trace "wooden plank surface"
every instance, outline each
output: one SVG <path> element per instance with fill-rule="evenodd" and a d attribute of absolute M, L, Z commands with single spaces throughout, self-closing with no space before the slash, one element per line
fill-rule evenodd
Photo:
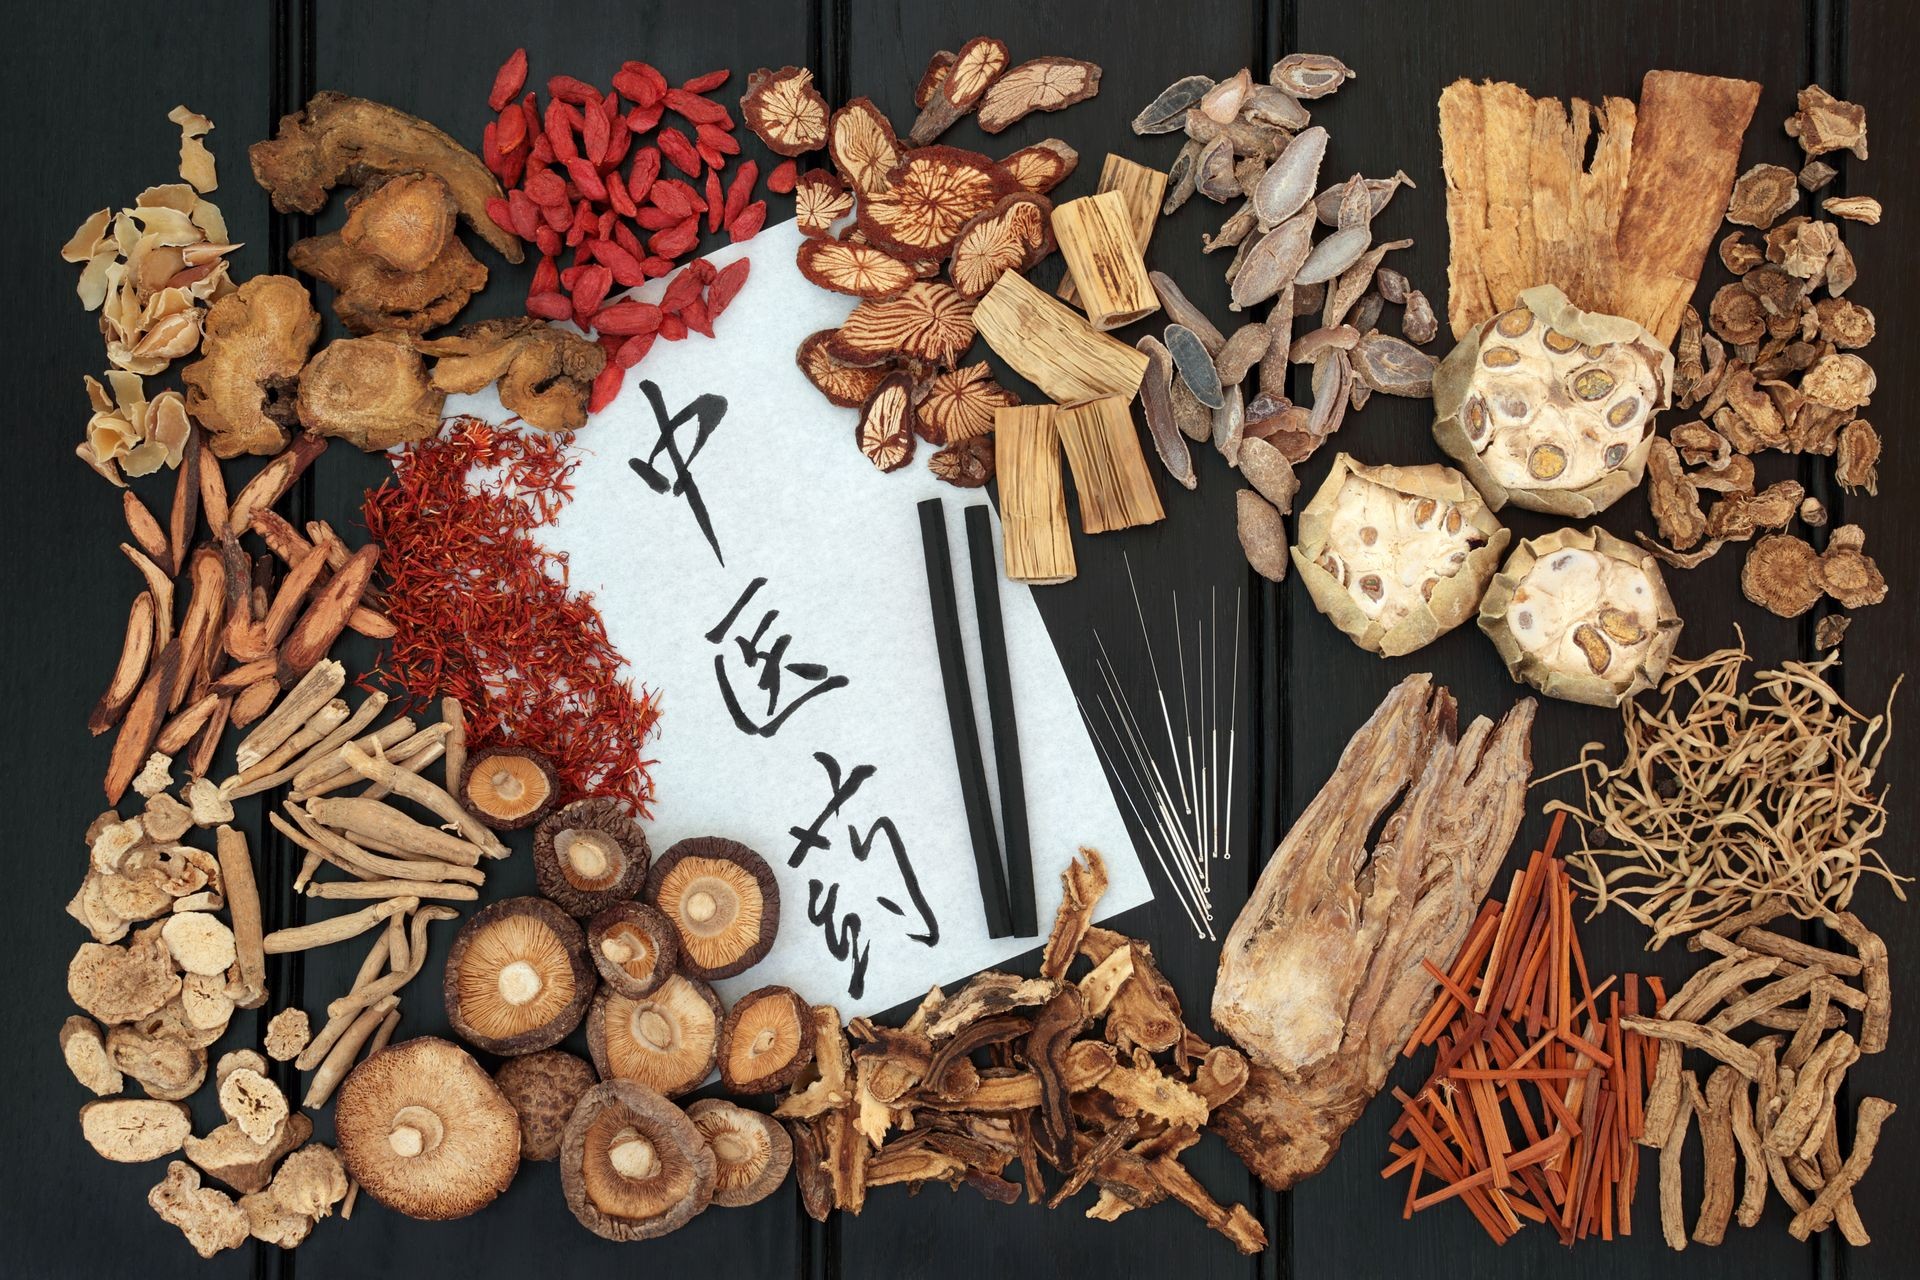
<path fill-rule="evenodd" d="M 0 1131 L 9 1162 L 0 1222 L 7 1275 L 522 1275 L 605 1265 L 729 1275 L 1373 1275 L 1890 1276 L 1909 1273 L 1920 1226 L 1908 1207 L 1920 1144 L 1908 1043 L 1920 974 L 1920 923 L 1880 890 L 1862 890 L 1862 915 L 1887 935 L 1895 966 L 1894 1050 L 1855 1068 L 1847 1102 L 1873 1092 L 1901 1103 L 1858 1201 L 1876 1244 L 1865 1250 L 1790 1241 L 1781 1209 L 1720 1247 L 1670 1254 L 1659 1239 L 1654 1179 L 1645 1176 L 1631 1241 L 1565 1252 L 1538 1230 L 1498 1251 L 1451 1206 L 1399 1221 L 1400 1184 L 1378 1179 L 1389 1107 L 1369 1109 L 1328 1171 L 1285 1197 L 1269 1195 L 1211 1138 L 1189 1160 L 1216 1197 L 1253 1203 L 1276 1243 L 1248 1261 L 1186 1213 L 1168 1206 L 1103 1225 L 1080 1217 L 1088 1196 L 1057 1212 L 989 1204 L 972 1193 L 876 1191 L 864 1216 L 812 1225 L 789 1190 L 752 1209 L 711 1212 L 669 1238 L 620 1250 L 580 1231 L 562 1205 L 554 1166 L 530 1166 L 500 1203 L 461 1225 L 415 1224 L 364 1200 L 352 1224 L 324 1223 L 296 1254 L 252 1247 L 203 1264 L 142 1204 L 159 1168 L 106 1165 L 77 1139 L 70 1115 L 83 1099 L 55 1052 L 67 959 L 81 935 L 60 910 L 76 883 L 109 739 L 88 739 L 80 724 L 113 658 L 133 582 L 106 487 L 69 456 L 83 412 L 78 376 L 101 366 L 98 339 L 53 251 L 88 211 L 172 178 L 175 134 L 164 113 L 180 100 L 214 118 L 223 183 L 215 198 L 243 239 L 237 276 L 281 268 L 299 221 L 274 217 L 246 172 L 243 147 L 318 87 L 383 98 L 477 140 L 491 71 L 515 44 L 528 46 L 534 83 L 561 71 L 603 81 L 624 57 L 647 57 L 676 79 L 728 65 L 733 96 L 757 65 L 811 64 L 831 101 L 867 94 L 904 127 L 927 55 L 985 32 L 1007 39 L 1015 59 L 1065 52 L 1104 66 L 1100 97 L 988 138 L 967 120 L 947 140 L 997 155 L 1054 134 L 1082 155 L 1060 197 L 1089 193 L 1108 149 L 1164 167 L 1178 141 L 1134 138 L 1125 121 L 1168 81 L 1193 71 L 1224 74 L 1298 49 L 1340 55 L 1360 77 L 1314 113 L 1334 134 L 1325 176 L 1406 170 L 1420 185 L 1397 196 L 1382 228 L 1417 242 L 1397 263 L 1444 309 L 1446 248 L 1434 100 L 1459 75 L 1511 78 L 1540 94 L 1633 94 L 1644 69 L 1669 67 L 1757 78 L 1766 86 L 1742 162 L 1799 162 L 1778 124 L 1809 77 L 1869 106 L 1874 159 L 1846 162 L 1836 189 L 1883 199 L 1886 223 L 1846 229 L 1862 273 L 1853 296 L 1878 314 L 1876 419 L 1889 438 L 1879 498 L 1835 499 L 1836 520 L 1858 520 L 1891 582 L 1889 603 L 1859 615 L 1846 650 L 1845 693 L 1878 704 L 1914 649 L 1905 633 L 1920 591 L 1920 469 L 1898 423 L 1914 391 L 1919 310 L 1897 283 L 1913 186 L 1920 30 L 1904 7 L 1812 0 L 1703 5 L 1462 3 L 1422 15 L 1386 0 L 1213 0 L 1187 7 L 989 0 L 964 7 L 830 0 L 782 6 L 583 3 L 543 12 L 487 0 L 98 11 L 39 5 L 17 16 L 10 62 L 24 163 L 6 209 L 9 350 L 21 364 L 10 436 L 22 494 L 6 507 L 8 610 L 0 635 L 0 679 L 16 723 L 4 755 L 24 808 L 7 830 L 16 872 L 6 923 L 19 986 L 0 1010 L 0 1033 L 18 1054 Z M 1133 602 L 1137 588 L 1157 656 L 1173 643 L 1172 614 L 1243 599 L 1235 861 L 1213 894 L 1222 934 L 1271 848 L 1387 687 L 1411 670 L 1435 670 L 1470 714 L 1499 715 L 1517 694 L 1481 635 L 1465 628 L 1413 657 L 1384 663 L 1348 645 L 1296 587 L 1264 584 L 1245 569 L 1233 532 L 1232 474 L 1207 450 L 1196 494 L 1163 484 L 1164 524 L 1079 542 L 1081 578 L 1039 599 L 1075 689 L 1091 695 L 1102 644 L 1136 698 L 1154 685 Z M 1811 653 L 1810 626 L 1776 620 L 1739 598 L 1737 548 L 1672 581 L 1689 655 L 1729 642 L 1736 623 L 1763 660 Z M 1161 898 L 1118 922 L 1149 941 L 1203 1032 L 1218 947 L 1197 937 L 1154 870 Z M 1377 397 L 1304 472 L 1309 495 L 1340 447 L 1367 461 L 1433 461 L 1426 405 Z M 1225 213 L 1198 200 L 1160 227 L 1149 256 L 1225 324 L 1224 255 L 1202 257 L 1198 241 Z M 262 1016 L 288 1002 L 314 1010 L 344 989 L 359 955 L 351 946 L 276 965 L 270 1009 L 237 1017 L 220 1049 L 257 1043 Z M 289 514 L 351 524 L 380 462 L 336 448 L 289 499 Z M 1615 716 L 1553 703 L 1535 730 L 1539 770 L 1570 764 L 1586 740 L 1618 742 Z M 1585 929 L 1599 968 L 1684 973 L 1686 952 L 1640 953 L 1644 931 L 1614 912 Z M 1920 754 L 1903 725 L 1888 758 L 1895 866 L 1911 867 L 1901 836 L 1919 819 Z M 257 844 L 274 924 L 298 922 L 285 849 Z M 468 317 L 515 312 L 529 272 L 482 252 L 496 280 Z M 409 998 L 403 1036 L 444 1029 L 438 999 L 423 979 Z M 1770 458 L 1760 476 L 1824 483 L 1829 461 Z M 1648 524 L 1644 496 L 1630 495 L 1600 522 L 1617 532 Z M 524 856 L 497 871 L 487 895 L 532 890 Z M 1540 533 L 1553 522 L 1518 514 L 1516 533 Z M 161 506 L 169 477 L 139 490 Z M 259 807 L 241 813 L 258 842 Z"/>

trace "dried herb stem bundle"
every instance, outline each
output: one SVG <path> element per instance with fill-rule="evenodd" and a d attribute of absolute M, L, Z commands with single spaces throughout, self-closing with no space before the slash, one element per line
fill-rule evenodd
<path fill-rule="evenodd" d="M 1887 825 L 1883 788 L 1876 793 L 1873 782 L 1891 725 L 1892 692 L 1885 712 L 1869 717 L 1848 704 L 1825 679 L 1839 653 L 1812 663 L 1792 662 L 1754 675 L 1746 692 L 1739 689 L 1742 669 L 1750 661 L 1742 638 L 1737 646 L 1673 665 L 1661 685 L 1661 701 L 1628 702 L 1623 708 L 1626 755 L 1612 768 L 1599 758 L 1600 744 L 1590 742 L 1571 771 L 1584 776 L 1584 808 L 1553 802 L 1581 822 L 1589 844 L 1569 857 L 1581 869 L 1596 912 L 1615 903 L 1654 930 L 1650 948 L 1772 902 L 1804 920 L 1847 908 L 1863 875 L 1880 876 L 1903 901 L 1902 881 L 1874 848 Z"/>

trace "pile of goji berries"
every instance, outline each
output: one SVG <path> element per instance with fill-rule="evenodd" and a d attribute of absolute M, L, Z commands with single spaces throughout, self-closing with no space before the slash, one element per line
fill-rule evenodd
<path fill-rule="evenodd" d="M 488 100 L 498 117 L 484 128 L 482 159 L 507 190 L 506 198 L 489 201 L 488 214 L 503 228 L 535 245 L 540 255 L 527 298 L 527 313 L 550 320 L 571 320 L 594 336 L 608 354 L 608 364 L 593 388 L 589 408 L 595 412 L 614 399 L 627 369 L 639 363 L 657 339 L 679 340 L 691 332 L 712 337 L 714 322 L 745 283 L 750 263 L 744 258 L 717 272 L 706 260 L 695 261 L 670 284 L 658 303 L 608 299 L 610 293 L 673 273 L 698 246 L 702 226 L 737 243 L 756 235 L 767 218 L 767 202 L 753 198 L 759 168 L 752 159 L 740 161 L 727 181 L 721 176 L 740 149 L 728 107 L 707 97 L 730 77 L 723 69 L 674 85 L 645 62 L 625 62 L 606 93 L 570 75 L 549 78 L 544 111 L 535 92 L 524 93 L 528 58 L 521 48 L 499 69 Z M 661 123 L 669 112 L 679 123 Z"/>

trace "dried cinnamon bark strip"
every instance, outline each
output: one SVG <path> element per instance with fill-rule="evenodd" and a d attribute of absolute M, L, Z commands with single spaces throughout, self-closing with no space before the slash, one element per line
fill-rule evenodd
<path fill-rule="evenodd" d="M 138 690 L 154 648 L 155 626 L 155 598 L 150 591 L 143 591 L 135 598 L 131 607 L 122 649 L 107 688 L 88 716 L 89 733 L 98 736 L 117 724 Z"/>
<path fill-rule="evenodd" d="M 1703 1195 L 1692 1239 L 1704 1245 L 1718 1245 L 1723 1241 L 1734 1203 L 1734 1184 L 1736 1169 L 1736 1146 L 1733 1097 L 1736 1091 L 1745 1097 L 1749 1084 L 1730 1067 L 1724 1065 L 1715 1069 L 1708 1078 L 1700 1120 L 1705 1178 Z"/>
<path fill-rule="evenodd" d="M 1866 1172 L 1871 1163 L 1882 1125 L 1897 1109 L 1893 1103 L 1869 1096 L 1861 1101 L 1857 1113 L 1853 1148 L 1837 1173 L 1826 1182 L 1810 1206 L 1796 1215 L 1789 1225 L 1790 1234 L 1801 1241 L 1830 1224 L 1839 1205 Z"/>
<path fill-rule="evenodd" d="M 154 627 L 154 647 L 162 650 L 173 638 L 174 583 L 172 577 L 149 557 L 137 548 L 127 543 L 121 543 L 120 548 L 141 574 L 155 602 Z"/>
<path fill-rule="evenodd" d="M 325 438 L 303 432 L 294 439 L 289 448 L 263 466 L 232 499 L 225 524 L 228 533 L 237 536 L 249 529 L 254 512 L 271 508 L 284 496 L 307 467 L 326 450 L 328 443 Z"/>
<path fill-rule="evenodd" d="M 237 660 L 248 661 L 269 655 L 276 650 L 326 568 L 326 558 L 323 548 L 312 547 L 293 564 L 290 571 L 282 578 L 264 619 L 247 630 L 245 648 L 231 653 Z"/>
<path fill-rule="evenodd" d="M 342 630 L 370 580 L 379 555 L 379 545 L 370 543 L 358 550 L 345 568 L 334 575 L 325 588 L 317 594 L 282 646 L 279 657 L 279 675 L 284 683 L 298 678 L 324 657 Z"/>
<path fill-rule="evenodd" d="M 200 470 L 203 464 L 200 430 L 196 427 L 191 432 L 181 463 L 177 469 L 175 489 L 170 509 L 168 530 L 169 568 L 177 575 L 188 562 L 189 548 L 197 526 L 201 494 Z"/>
<path fill-rule="evenodd" d="M 224 695 L 217 704 L 212 714 L 203 726 L 188 752 L 187 767 L 190 776 L 200 778 L 207 774 L 223 734 L 230 720 L 233 699 Z"/>
<path fill-rule="evenodd" d="M 272 679 L 278 664 L 275 659 L 269 658 L 247 663 L 224 672 L 210 683 L 210 691 L 226 696 L 236 695 L 264 680 Z"/>
<path fill-rule="evenodd" d="M 114 744 L 104 782 L 104 788 L 109 805 L 117 805 L 134 778 L 144 765 L 152 745 L 160 730 L 174 683 L 180 676 L 180 649 L 177 641 L 169 641 L 161 650 L 144 682 L 127 709 Z"/>
<path fill-rule="evenodd" d="M 234 1002 L 241 1008 L 257 1008 L 265 1002 L 268 993 L 261 905 L 247 840 L 244 833 L 229 825 L 221 825 L 216 832 L 216 848 L 235 946 L 240 991 Z"/>
<path fill-rule="evenodd" d="M 217 538 L 227 531 L 230 521 L 230 504 L 223 474 L 217 460 L 203 460 L 197 471 L 200 507 L 205 516 L 209 528 Z M 204 433 L 196 427 L 192 433 L 191 450 L 205 454 Z"/>
<path fill-rule="evenodd" d="M 166 533 L 142 501 L 132 490 L 123 490 L 123 513 L 133 541 L 145 555 L 171 573 L 176 571 L 172 565 L 170 544 Z"/>

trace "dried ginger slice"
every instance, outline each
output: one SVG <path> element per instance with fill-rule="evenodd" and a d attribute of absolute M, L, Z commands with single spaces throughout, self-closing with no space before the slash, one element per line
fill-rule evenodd
<path fill-rule="evenodd" d="M 887 367 L 854 366 L 835 359 L 828 350 L 828 345 L 837 331 L 829 329 L 816 332 L 802 342 L 796 353 L 796 362 L 809 381 L 831 403 L 844 408 L 860 408 L 873 394 L 891 370 Z"/>
<path fill-rule="evenodd" d="M 1580 308 L 1634 319 L 1667 345 L 1675 336 L 1731 192 L 1742 137 L 1761 88 L 1753 82 L 1654 70 L 1643 79 L 1640 104 L 1609 97 L 1597 108 L 1575 98 L 1570 114 L 1557 100 L 1535 100 L 1513 83 L 1456 81 L 1441 94 L 1440 111 L 1451 243 L 1449 321 L 1456 338 L 1512 305 L 1521 290 L 1545 283 L 1556 285 Z M 1582 167 L 1594 129 L 1592 164 Z"/>
<path fill-rule="evenodd" d="M 1044 258 L 1055 247 L 1051 226 L 1051 204 L 1044 197 L 1023 192 L 1010 196 L 967 222 L 954 241 L 948 274 L 955 288 L 965 297 L 977 299 L 985 294 L 1007 270 L 1024 271 Z"/>
<path fill-rule="evenodd" d="M 834 112 L 829 122 L 828 149 L 834 168 L 854 191 L 865 197 L 886 189 L 889 173 L 900 160 L 900 144 L 888 119 L 867 97 L 855 97 Z"/>
<path fill-rule="evenodd" d="M 988 89 L 978 108 L 977 119 L 983 131 L 995 135 L 1035 111 L 1058 111 L 1096 96 L 1102 72 L 1097 64 L 1067 57 L 1050 56 L 1033 59 L 1003 73 Z"/>
<path fill-rule="evenodd" d="M 935 445 L 945 445 L 985 436 L 993 431 L 995 410 L 1019 405 L 1019 398 L 993 381 L 988 362 L 981 362 L 942 372 L 931 379 L 918 406 L 918 429 L 922 438 Z"/>
<path fill-rule="evenodd" d="M 915 445 L 914 416 L 911 376 L 903 371 L 886 377 L 863 407 L 856 428 L 856 439 L 861 451 L 875 467 L 884 472 L 896 471 L 912 459 Z"/>
<path fill-rule="evenodd" d="M 821 147 L 827 140 L 829 109 L 825 99 L 814 86 L 810 69 L 788 66 L 776 70 L 761 68 L 748 77 L 748 89 L 739 102 L 747 126 L 773 151 L 789 158 Z"/>
<path fill-rule="evenodd" d="M 917 279 L 913 266 L 872 245 L 852 240 L 808 238 L 802 241 L 797 252 L 797 261 L 802 274 L 811 282 L 822 289 L 870 300 L 888 299 L 899 295 Z"/>

